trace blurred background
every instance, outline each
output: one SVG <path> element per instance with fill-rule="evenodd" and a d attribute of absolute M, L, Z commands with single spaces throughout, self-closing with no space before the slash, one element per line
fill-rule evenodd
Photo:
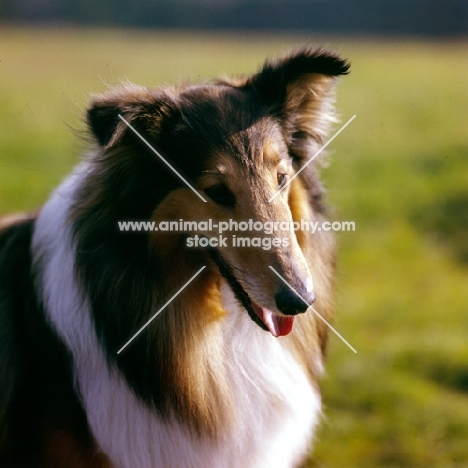
<path fill-rule="evenodd" d="M 355 355 L 340 341 L 331 335 L 326 376 L 322 382 L 325 414 L 308 468 L 427 467 L 468 467 L 468 2 L 464 0 L 307 0 L 217 0 L 113 0 L 2 0 L 0 7 L 0 213 L 37 208 L 86 151 L 83 116 L 89 94 L 126 79 L 149 86 L 211 78 L 223 74 L 241 74 L 256 71 L 266 56 L 275 56 L 295 45 L 307 43 L 326 46 L 352 61 L 352 72 L 339 84 L 337 104 L 343 123 L 356 113 L 357 117 L 330 145 L 330 165 L 322 170 L 333 220 L 354 220 L 357 231 L 338 233 L 339 252 L 336 327 L 359 352 Z"/>

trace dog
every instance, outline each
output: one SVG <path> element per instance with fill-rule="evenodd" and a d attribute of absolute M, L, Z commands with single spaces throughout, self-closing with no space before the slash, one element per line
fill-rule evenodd
<path fill-rule="evenodd" d="M 219 79 L 205 84 L 150 89 L 126 83 L 92 97 L 86 116 L 93 147 L 85 159 L 36 213 L 6 217 L 0 224 L 0 466 L 7 468 L 289 468 L 299 466 L 308 455 L 321 409 L 318 379 L 322 371 L 328 328 L 310 309 L 310 304 L 325 320 L 331 320 L 335 250 L 331 233 L 287 230 L 274 234 L 269 248 L 254 245 L 258 232 L 241 233 L 253 243 L 248 247 L 234 246 L 231 241 L 209 242 L 214 237 L 199 227 L 193 231 L 121 230 L 119 222 L 190 222 L 195 228 L 208 220 L 215 224 L 326 219 L 317 161 L 309 161 L 322 146 L 336 118 L 333 105 L 336 79 L 349 72 L 349 63 L 331 52 L 304 46 L 266 64 L 252 76 Z M 192 246 L 196 235 L 207 247 Z"/>

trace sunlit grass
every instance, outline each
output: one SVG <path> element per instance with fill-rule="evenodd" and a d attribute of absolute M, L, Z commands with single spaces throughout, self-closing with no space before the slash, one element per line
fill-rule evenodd
<path fill-rule="evenodd" d="M 343 343 L 332 336 L 324 388 L 325 419 L 315 444 L 316 461 L 309 466 L 335 468 L 395 467 L 431 467 L 450 468 L 468 466 L 468 265 L 463 257 L 468 241 L 468 143 L 467 139 L 468 117 L 468 63 L 465 44 L 383 43 L 331 40 L 326 43 L 352 61 L 352 73 L 339 84 L 338 106 L 343 122 L 356 113 L 357 119 L 331 144 L 331 165 L 323 172 L 328 199 L 335 208 L 332 219 L 356 221 L 356 233 L 340 233 L 336 327 L 359 351 L 355 356 Z M 266 55 L 277 54 L 291 45 L 305 42 L 311 38 L 241 34 L 217 35 L 111 31 L 85 31 L 12 29 L 3 31 L 0 60 L 0 213 L 37 208 L 79 159 L 86 145 L 80 137 L 84 130 L 83 115 L 89 92 L 102 92 L 107 85 L 126 79 L 148 85 L 209 78 L 224 73 L 245 73 L 256 69 Z"/>

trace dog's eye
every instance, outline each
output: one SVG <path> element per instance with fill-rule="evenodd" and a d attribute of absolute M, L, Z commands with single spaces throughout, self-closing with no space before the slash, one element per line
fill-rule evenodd
<path fill-rule="evenodd" d="M 278 174 L 277 177 L 278 187 L 280 188 L 284 187 L 285 184 L 287 180 L 287 175 L 285 174 Z"/>
<path fill-rule="evenodd" d="M 223 184 L 218 184 L 210 187 L 204 190 L 207 195 L 214 201 L 219 204 L 225 206 L 230 207 L 234 206 L 235 202 L 235 198 L 231 191 Z"/>

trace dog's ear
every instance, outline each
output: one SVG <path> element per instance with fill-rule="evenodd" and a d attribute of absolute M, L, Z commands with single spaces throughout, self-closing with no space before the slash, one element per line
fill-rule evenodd
<path fill-rule="evenodd" d="M 319 49 L 301 48 L 276 61 L 267 61 L 259 73 L 255 74 L 247 80 L 246 86 L 251 86 L 256 90 L 263 102 L 267 104 L 269 112 L 279 117 L 292 156 L 296 159 L 306 158 L 310 153 L 323 143 L 330 126 L 335 120 L 333 103 L 334 99 L 334 86 L 337 76 L 347 74 L 350 66 L 346 61 L 331 53 Z"/>
<path fill-rule="evenodd" d="M 136 126 L 152 136 L 157 136 L 162 130 L 165 124 L 172 120 L 177 112 L 177 106 L 174 99 L 168 93 L 156 92 L 144 87 L 129 84 L 117 87 L 104 94 L 93 96 L 87 112 L 87 120 L 88 126 L 100 146 L 109 147 L 121 140 L 128 130 L 128 126 L 119 116 L 123 117 L 126 122 Z"/>

